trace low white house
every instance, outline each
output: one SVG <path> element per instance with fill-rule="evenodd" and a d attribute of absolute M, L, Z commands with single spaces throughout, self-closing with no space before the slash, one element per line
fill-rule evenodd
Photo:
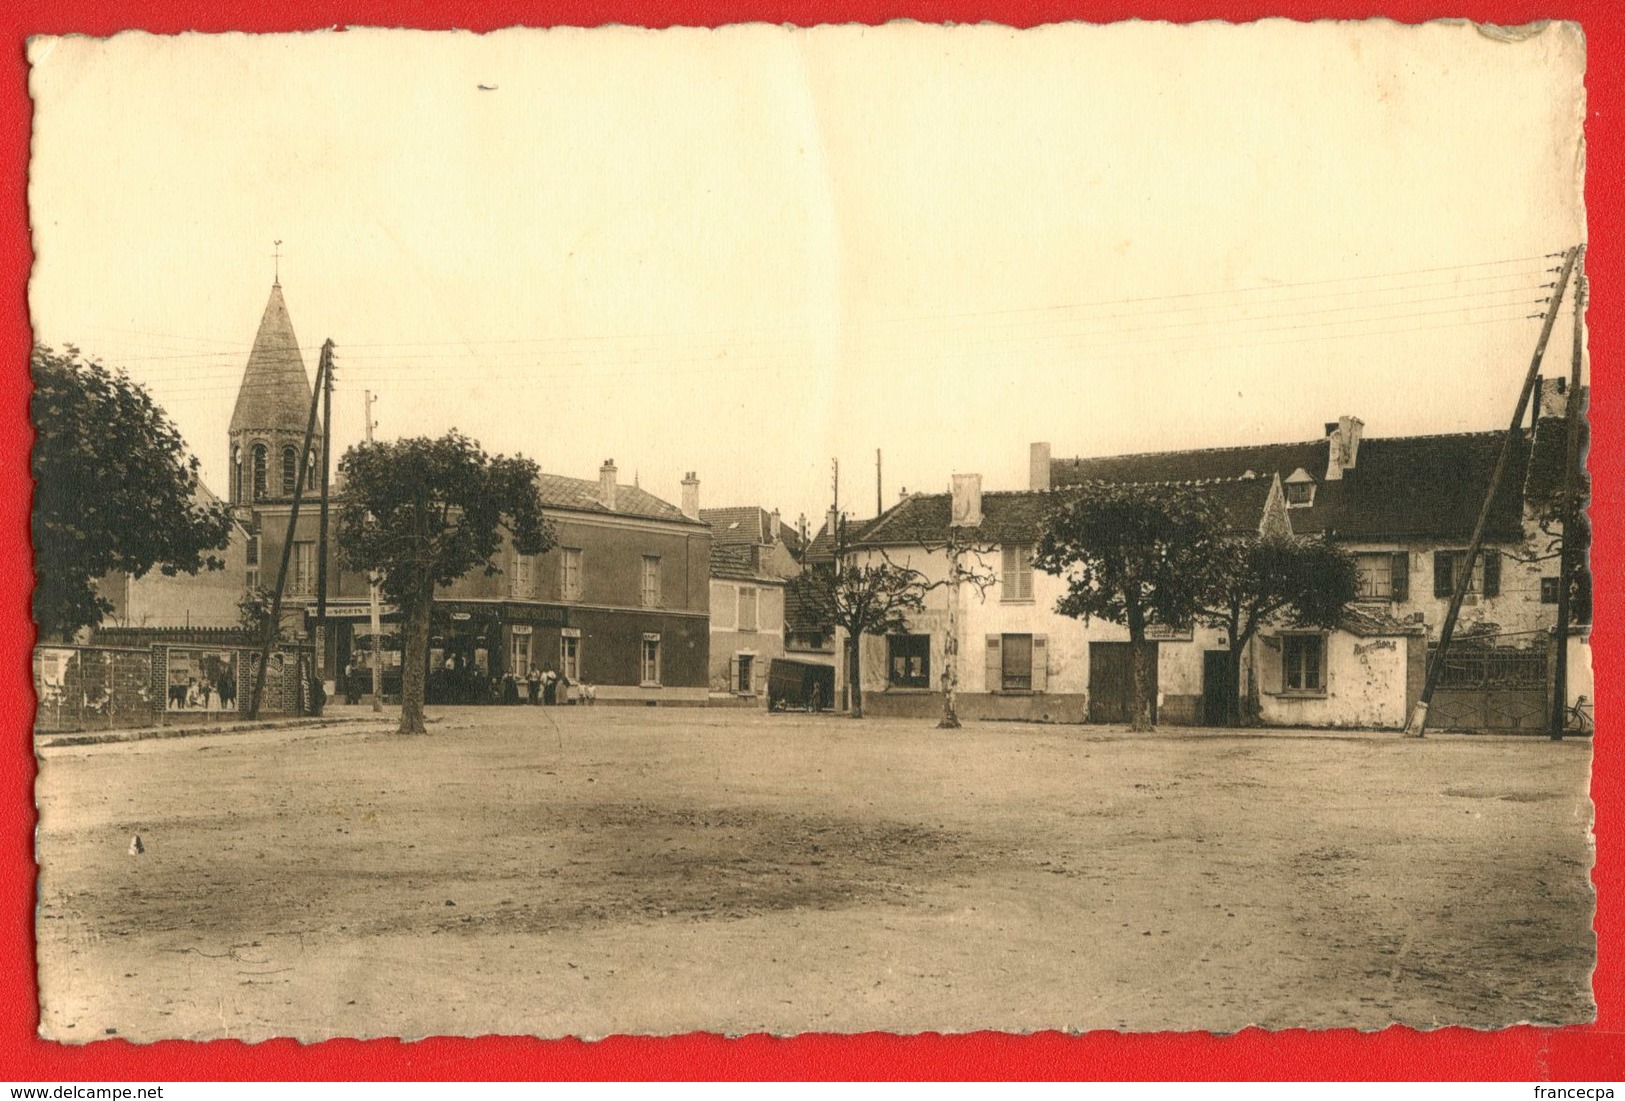
<path fill-rule="evenodd" d="M 935 587 L 905 633 L 859 640 L 865 709 L 874 714 L 938 714 L 950 599 L 957 601 L 960 716 L 1120 723 L 1128 717 L 1129 661 L 1127 629 L 1104 621 L 1081 622 L 1053 612 L 1065 583 L 1032 567 L 1032 554 L 1050 510 L 1067 489 L 1092 482 L 1184 484 L 1199 488 L 1222 506 L 1235 532 L 1272 531 L 1332 538 L 1356 554 L 1361 594 L 1333 632 L 1268 626 L 1243 651 L 1243 692 L 1247 707 L 1266 725 L 1402 727 L 1421 692 L 1429 656 L 1502 440 L 1500 432 L 1364 440 L 1362 422 L 1348 416 L 1327 425 L 1325 437 L 1301 443 L 1052 461 L 1047 444 L 1033 444 L 1028 489 L 983 493 L 978 475 L 956 475 L 954 493 L 909 496 L 851 534 L 848 551 L 858 560 L 906 562 L 934 582 L 947 578 L 950 540 L 995 577 L 984 593 L 969 585 Z M 1549 417 L 1518 439 L 1511 472 L 1493 506 L 1485 553 L 1477 562 L 1453 653 L 1429 717 L 1435 728 L 1543 730 L 1550 705 L 1556 562 L 1542 556 L 1535 505 L 1563 424 Z M 1157 630 L 1156 717 L 1166 723 L 1220 723 L 1234 689 L 1227 674 L 1227 639 L 1220 629 Z M 1570 696 L 1589 681 L 1589 663 L 1571 659 Z"/>

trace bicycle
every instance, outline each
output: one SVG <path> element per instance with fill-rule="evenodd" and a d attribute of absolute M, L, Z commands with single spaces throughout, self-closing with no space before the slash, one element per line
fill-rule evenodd
<path fill-rule="evenodd" d="M 1594 720 L 1593 707 L 1587 696 L 1581 695 L 1576 700 L 1574 705 L 1564 712 L 1564 731 L 1588 735 L 1594 733 Z"/>

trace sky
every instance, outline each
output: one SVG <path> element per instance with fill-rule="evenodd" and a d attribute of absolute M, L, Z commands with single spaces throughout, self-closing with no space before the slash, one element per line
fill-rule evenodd
<path fill-rule="evenodd" d="M 838 459 L 842 509 L 874 514 L 878 448 L 885 505 L 904 491 L 944 491 L 953 472 L 982 473 L 986 489 L 1025 489 L 1029 443 L 1048 441 L 1057 457 L 1308 439 L 1341 414 L 1361 416 L 1371 437 L 1503 428 L 1509 420 L 1561 251 L 1583 240 L 1583 37 L 1572 24 L 1499 34 L 1464 24 L 1270 23 L 1068 25 L 1019 32 L 998 26 L 536 30 L 484 34 L 357 30 L 321 34 L 35 39 L 29 47 L 35 127 L 29 194 L 36 257 L 29 302 L 39 341 L 75 345 L 148 385 L 223 491 L 231 406 L 273 278 L 279 277 L 311 373 L 324 338 L 336 344 L 335 453 L 363 437 L 363 391 L 369 390 L 381 439 L 461 429 L 495 452 L 524 452 L 549 472 L 595 479 L 601 462 L 674 503 L 685 471 L 698 472 L 704 507 L 751 504 L 821 518 Z M 1568 371 L 1566 308 L 1544 373 Z"/>

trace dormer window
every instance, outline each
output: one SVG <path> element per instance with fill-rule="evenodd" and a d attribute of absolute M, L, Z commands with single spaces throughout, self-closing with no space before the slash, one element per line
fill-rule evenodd
<path fill-rule="evenodd" d="M 1310 507 L 1313 503 L 1316 485 L 1313 478 L 1303 469 L 1299 467 L 1283 484 L 1284 495 L 1288 507 Z"/>

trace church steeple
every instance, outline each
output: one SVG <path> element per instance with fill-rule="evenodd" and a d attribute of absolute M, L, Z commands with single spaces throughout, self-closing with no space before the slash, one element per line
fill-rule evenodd
<path fill-rule="evenodd" d="M 273 284 L 242 379 L 228 431 L 231 447 L 232 469 L 231 501 L 236 504 L 291 495 L 289 473 L 297 471 L 297 454 L 302 444 L 311 401 L 312 389 L 279 282 Z M 320 464 L 313 445 L 312 457 Z"/>

